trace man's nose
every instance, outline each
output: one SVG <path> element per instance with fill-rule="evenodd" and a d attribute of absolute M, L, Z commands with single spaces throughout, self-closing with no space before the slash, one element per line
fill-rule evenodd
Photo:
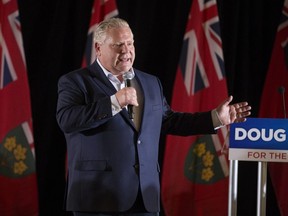
<path fill-rule="evenodd" d="M 123 44 L 121 47 L 122 54 L 123 53 L 127 53 L 129 50 L 129 46 L 127 44 Z"/>

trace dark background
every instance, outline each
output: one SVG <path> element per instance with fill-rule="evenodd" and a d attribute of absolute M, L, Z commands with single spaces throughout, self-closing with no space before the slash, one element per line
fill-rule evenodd
<path fill-rule="evenodd" d="M 40 216 L 49 215 L 57 216 L 70 214 L 64 212 L 62 206 L 65 181 L 65 153 L 66 149 L 64 137 L 57 124 L 55 118 L 57 95 L 57 80 L 63 74 L 80 67 L 88 28 L 93 0 L 18 0 L 21 19 L 28 74 L 30 84 L 34 130 L 39 191 Z M 257 117 L 262 89 L 265 79 L 277 27 L 280 17 L 283 4 L 283 0 L 218 0 L 218 4 L 228 88 L 229 94 L 234 95 L 234 102 L 248 101 L 253 109 L 252 117 Z M 126 19 L 130 24 L 135 36 L 136 56 L 135 67 L 158 76 L 161 80 L 168 101 L 171 100 L 173 84 L 187 19 L 192 0 L 167 1 L 153 0 L 116 0 L 120 17 Z M 253 162 L 239 162 L 238 207 L 238 215 L 249 216 L 256 216 L 257 190 L 257 164 Z M 278 216 L 279 214 L 273 191 L 268 177 L 267 216 Z M 165 144 L 163 138 L 160 144 Z M 163 158 L 160 154 L 160 163 Z"/>

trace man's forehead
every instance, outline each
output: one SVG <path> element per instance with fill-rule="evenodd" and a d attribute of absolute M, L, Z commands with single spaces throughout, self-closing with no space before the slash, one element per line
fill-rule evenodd
<path fill-rule="evenodd" d="M 114 37 L 108 36 L 105 41 L 106 43 L 110 44 L 114 44 L 129 43 L 134 43 L 134 41 L 133 36 L 121 37 Z"/>

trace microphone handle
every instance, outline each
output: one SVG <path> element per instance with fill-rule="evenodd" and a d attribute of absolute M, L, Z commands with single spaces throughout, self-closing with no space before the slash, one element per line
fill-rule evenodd
<path fill-rule="evenodd" d="M 133 107 L 134 106 L 129 104 L 127 108 L 128 110 L 128 114 L 130 119 L 134 119 Z"/>
<path fill-rule="evenodd" d="M 129 104 L 127 107 L 128 113 L 130 119 L 134 119 L 133 107 L 134 106 Z M 128 79 L 126 81 L 126 87 L 131 87 L 131 81 L 132 80 Z"/>

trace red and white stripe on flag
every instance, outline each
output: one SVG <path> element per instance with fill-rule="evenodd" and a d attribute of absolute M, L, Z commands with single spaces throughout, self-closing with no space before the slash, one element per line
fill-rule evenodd
<path fill-rule="evenodd" d="M 227 128 L 223 127 L 216 135 L 207 135 L 183 137 L 173 136 L 167 136 L 167 141 L 165 149 L 162 176 L 162 202 L 166 216 L 192 215 L 203 216 L 222 216 L 227 214 L 228 210 L 228 198 L 229 170 L 228 159 L 224 141 L 228 141 L 227 132 Z M 194 0 L 191 7 L 185 34 L 183 41 L 182 49 L 175 81 L 171 106 L 174 110 L 188 112 L 208 111 L 214 108 L 228 96 L 226 82 L 219 20 L 216 0 L 205 1 L 203 0 Z"/>

